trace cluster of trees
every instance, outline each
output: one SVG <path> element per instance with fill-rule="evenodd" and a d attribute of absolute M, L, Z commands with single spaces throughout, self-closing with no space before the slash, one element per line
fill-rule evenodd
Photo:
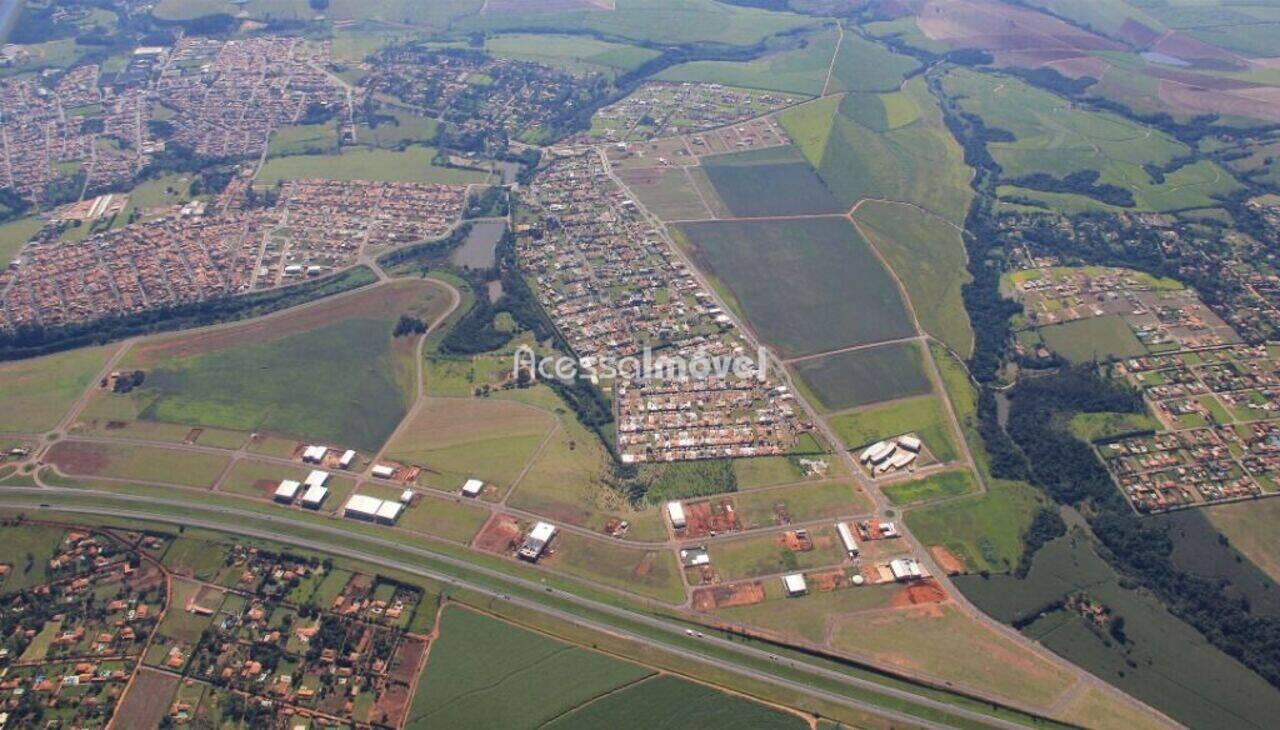
<path fill-rule="evenodd" d="M 408 315 L 401 315 L 392 332 L 393 337 L 397 338 L 408 335 L 418 335 L 425 334 L 427 330 L 427 326 L 425 322 L 419 318 Z"/>
<path fill-rule="evenodd" d="M 146 373 L 142 370 L 133 370 L 133 371 L 121 373 L 116 379 L 113 385 L 113 392 L 119 394 L 126 394 L 141 386 L 145 381 Z"/>
<path fill-rule="evenodd" d="M 483 189 L 481 193 L 468 197 L 465 218 L 499 217 L 505 216 L 509 213 L 510 207 L 509 193 L 506 188 L 498 186 L 492 186 Z"/>
<path fill-rule="evenodd" d="M 1060 178 L 1041 172 L 1009 179 L 1011 184 L 1021 187 L 1055 193 L 1072 193 L 1087 196 L 1117 207 L 1131 208 L 1137 204 L 1130 190 L 1110 183 L 1097 183 L 1101 173 L 1095 170 L 1087 169 L 1070 173 Z"/>

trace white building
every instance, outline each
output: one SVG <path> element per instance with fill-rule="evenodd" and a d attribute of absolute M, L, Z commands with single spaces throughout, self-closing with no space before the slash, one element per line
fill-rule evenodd
<path fill-rule="evenodd" d="M 309 445 L 304 449 L 302 458 L 304 462 L 318 464 L 322 462 L 328 451 L 327 447 L 318 445 Z"/>
<path fill-rule="evenodd" d="M 465 496 L 470 497 L 477 497 L 482 491 L 484 484 L 481 480 L 472 478 L 466 480 L 461 489 L 461 493 Z"/>
<path fill-rule="evenodd" d="M 899 558 L 890 561 L 889 566 L 895 580 L 901 582 L 906 582 L 921 579 L 924 575 L 917 561 L 913 558 Z"/>
<path fill-rule="evenodd" d="M 328 472 L 320 470 L 312 470 L 308 475 L 304 481 L 304 483 L 309 487 L 319 486 L 323 487 L 326 483 L 329 476 Z"/>
<path fill-rule="evenodd" d="M 373 521 L 377 519 L 378 511 L 382 504 L 382 500 L 367 495 L 355 494 L 350 497 L 344 507 L 344 517 Z"/>
<path fill-rule="evenodd" d="M 923 443 L 919 438 L 912 436 L 902 436 L 897 439 L 898 446 L 905 450 L 909 451 L 913 453 L 918 453 L 922 449 Z"/>
<path fill-rule="evenodd" d="M 880 441 L 864 450 L 860 455 L 859 460 L 864 464 L 879 465 L 891 456 L 897 448 L 897 444 L 892 441 Z"/>
<path fill-rule="evenodd" d="M 692 548 L 680 549 L 679 554 L 683 567 L 697 567 L 709 565 L 711 561 L 709 554 L 705 546 L 700 546 Z"/>
<path fill-rule="evenodd" d="M 859 547 L 854 535 L 848 524 L 844 522 L 838 522 L 836 528 L 839 536 L 845 550 L 850 557 L 856 557 L 859 553 Z"/>
<path fill-rule="evenodd" d="M 403 504 L 394 501 L 384 500 L 380 504 L 376 512 L 376 521 L 386 524 L 394 524 L 397 520 L 403 508 Z"/>
<path fill-rule="evenodd" d="M 807 584 L 802 573 L 787 574 L 781 578 L 787 595 L 791 597 L 803 595 L 807 592 Z"/>
<path fill-rule="evenodd" d="M 310 486 L 303 495 L 302 503 L 305 508 L 316 510 L 320 508 L 327 497 L 328 489 L 322 486 Z"/>
<path fill-rule="evenodd" d="M 680 529 L 685 528 L 687 524 L 686 518 L 682 504 L 678 501 L 669 501 L 665 506 L 673 528 Z"/>
<path fill-rule="evenodd" d="M 390 479 L 394 476 L 396 471 L 395 467 L 388 465 L 380 464 L 374 466 L 371 471 L 372 475 L 377 478 L 384 479 Z"/>
<path fill-rule="evenodd" d="M 300 483 L 294 480 L 282 480 L 275 491 L 274 496 L 275 501 L 285 504 L 291 504 L 296 497 L 301 486 Z"/>
<path fill-rule="evenodd" d="M 344 469 L 349 469 L 352 465 L 356 457 L 356 451 L 348 449 L 342 455 L 339 462 L 340 467 Z"/>
<path fill-rule="evenodd" d="M 555 526 L 545 522 L 538 522 L 528 534 L 520 548 L 518 553 L 521 558 L 535 562 L 539 559 L 556 532 Z"/>
<path fill-rule="evenodd" d="M 406 488 L 402 493 L 400 499 L 401 503 L 407 504 L 412 502 L 414 494 L 413 490 Z"/>

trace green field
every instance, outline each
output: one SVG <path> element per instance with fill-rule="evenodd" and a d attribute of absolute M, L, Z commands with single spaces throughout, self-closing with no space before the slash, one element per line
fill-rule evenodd
<path fill-rule="evenodd" d="M 830 425 L 842 439 L 847 448 L 856 449 L 892 437 L 913 433 L 923 440 L 927 449 L 938 461 L 947 462 L 955 459 L 957 454 L 952 433 L 948 425 L 940 397 L 932 395 L 900 400 L 833 416 L 829 420 Z"/>
<path fill-rule="evenodd" d="M 628 71 L 660 55 L 657 51 L 632 45 L 602 41 L 586 36 L 578 36 L 547 34 L 516 34 L 499 35 L 485 39 L 485 50 L 494 56 L 531 61 L 561 68 L 573 72 L 610 70 Z"/>
<path fill-rule="evenodd" d="M 53 428 L 81 394 L 88 388 L 114 350 L 115 346 L 84 348 L 36 358 L 0 363 L 0 431 L 29 432 L 42 432 Z"/>
<path fill-rule="evenodd" d="M 1280 582 L 1280 530 L 1275 529 L 1280 522 L 1280 499 L 1269 499 L 1258 501 L 1216 506 L 1203 510 L 1211 523 L 1230 540 L 1231 544 L 1274 580 Z"/>
<path fill-rule="evenodd" d="M 399 282 L 253 323 L 164 339 L 134 347 L 124 365 L 147 371 L 146 383 L 128 396 L 106 396 L 127 399 L 139 419 L 251 432 L 271 431 L 375 452 L 404 415 L 414 389 L 411 337 L 394 341 L 390 333 L 399 315 L 411 312 L 429 321 L 448 304 L 448 295 L 437 285 L 418 282 Z"/>
<path fill-rule="evenodd" d="M 63 474 L 173 484 L 204 488 L 211 487 L 216 479 L 230 463 L 229 457 L 219 454 L 191 452 L 159 447 L 146 447 L 115 444 L 78 442 L 68 440 L 55 443 L 46 454 L 47 461 L 59 469 Z"/>
<path fill-rule="evenodd" d="M 337 180 L 364 180 L 398 182 L 416 182 L 461 185 L 487 182 L 492 175 L 477 171 L 436 166 L 432 161 L 437 151 L 432 147 L 413 145 L 402 151 L 365 148 L 350 149 L 338 155 L 294 155 L 270 159 L 263 167 L 255 181 L 261 185 L 274 185 L 282 179 L 312 178 L 319 177 Z"/>
<path fill-rule="evenodd" d="M 774 147 L 743 152 L 701 157 L 701 169 L 714 187 L 717 195 L 725 204 L 733 217 L 758 217 L 841 213 L 846 210 L 833 197 L 796 147 Z"/>
<path fill-rule="evenodd" d="M 842 564 L 846 554 L 836 535 L 834 528 L 829 525 L 809 530 L 815 547 L 809 551 L 793 551 L 782 543 L 780 534 L 769 534 L 739 538 L 712 543 L 709 550 L 712 567 L 722 580 L 731 581 Z"/>
<path fill-rule="evenodd" d="M 816 96 L 822 93 L 829 66 L 836 48 L 837 32 L 833 27 L 827 27 L 804 38 L 804 46 L 771 53 L 749 61 L 740 62 L 718 61 L 698 61 L 672 66 L 657 76 L 661 80 L 719 83 L 731 86 Z"/>
<path fill-rule="evenodd" d="M 1147 350 L 1137 338 L 1127 323 L 1118 315 L 1106 315 L 1042 327 L 1038 331 L 1042 339 L 1050 349 L 1074 363 L 1079 363 L 1129 357 L 1147 354 Z"/>
<path fill-rule="evenodd" d="M 65 533 L 64 529 L 59 528 L 20 525 L 3 527 L 4 555 L 0 560 L 10 567 L 9 573 L 0 584 L 0 595 L 15 592 L 47 581 L 49 560 L 61 542 Z"/>
<path fill-rule="evenodd" d="M 808 219 L 693 223 L 677 226 L 703 271 L 716 278 L 756 332 L 786 356 L 792 357 L 914 335 L 914 329 L 895 282 L 847 218 L 833 217 Z"/>
<path fill-rule="evenodd" d="M 894 484 L 883 488 L 884 493 L 894 505 L 912 504 L 969 494 L 977 491 L 977 486 L 968 469 L 941 472 L 915 481 Z"/>
<path fill-rule="evenodd" d="M 45 221 L 36 215 L 26 217 L 0 224 L 0 261 L 7 265 L 16 258 L 26 244 L 44 225 Z"/>
<path fill-rule="evenodd" d="M 1159 421 L 1147 413 L 1137 414 L 1109 412 L 1099 413 L 1077 413 L 1071 417 L 1070 428 L 1075 436 L 1083 441 L 1090 442 L 1139 431 L 1156 431 L 1162 428 Z"/>
<path fill-rule="evenodd" d="M 1054 95 L 1012 78 L 957 69 L 944 76 L 944 85 L 948 93 L 959 98 L 961 109 L 981 116 L 987 126 L 1005 130 L 1017 138 L 1011 142 L 991 142 L 986 146 L 1008 179 L 1041 172 L 1060 178 L 1085 169 L 1100 172 L 1098 184 L 1112 184 L 1131 191 L 1137 209 L 1163 211 L 1215 206 L 1214 196 L 1227 195 L 1240 187 L 1227 171 L 1204 159 L 1167 173 L 1163 182 L 1157 184 L 1143 168 L 1143 164 L 1163 165 L 1190 152 L 1190 148 L 1166 134 L 1115 114 L 1092 111 L 1070 104 Z M 1057 197 L 1085 197 L 1068 193 Z"/>
<path fill-rule="evenodd" d="M 1273 726 L 1280 704 L 1280 696 L 1259 677 L 1212 647 L 1196 630 L 1171 615 L 1157 601 L 1142 592 L 1121 587 L 1119 578 L 1094 551 L 1093 539 L 1076 532 L 1048 544 L 1037 553 L 1027 579 L 1019 580 L 1010 576 L 962 577 L 955 582 L 981 609 L 1004 621 L 1041 611 L 1042 607 L 1072 592 L 1082 590 L 1125 620 L 1126 643 L 1119 644 L 1103 632 L 1093 629 L 1076 614 L 1061 610 L 1048 611 L 1023 631 L 1071 661 L 1191 727 L 1220 727 L 1261 728 Z"/>
<path fill-rule="evenodd" d="M 945 219 L 960 224 L 967 213 L 972 194 L 969 168 L 964 164 L 963 153 L 942 122 L 941 112 L 920 76 L 905 82 L 901 96 L 888 103 L 880 94 L 851 94 L 843 97 L 838 104 L 813 104 L 783 114 L 778 118 L 837 199 L 849 207 L 865 197 L 915 203 Z M 813 140 L 826 140 L 823 145 Z"/>
<path fill-rule="evenodd" d="M 709 687 L 670 675 L 661 675 L 603 697 L 557 718 L 545 726 L 550 730 L 592 730 L 598 728 L 674 728 L 695 726 L 703 730 L 724 730 L 788 728 L 799 730 L 808 726 L 803 719 L 739 696 L 726 694 Z"/>
<path fill-rule="evenodd" d="M 857 486 L 847 481 L 826 481 L 785 487 L 760 489 L 735 494 L 733 500 L 738 517 L 746 530 L 780 524 L 777 518 L 778 508 L 782 506 L 792 523 L 800 523 L 820 519 L 864 513 L 871 508 L 870 500 Z"/>
<path fill-rule="evenodd" d="M 822 411 L 840 411 L 879 402 L 923 395 L 931 392 L 931 386 L 924 369 L 923 354 L 918 343 L 903 342 L 843 352 L 793 363 L 792 369 L 799 378 L 798 384 Z M 850 432 L 849 439 L 856 434 Z"/>
<path fill-rule="evenodd" d="M 1030 524 L 1034 513 L 1044 498 L 1030 486 L 1021 483 L 988 479 L 988 493 L 980 496 L 917 509 L 906 514 L 905 521 L 916 537 L 926 545 L 942 545 L 967 564 L 972 571 L 1008 572 L 1014 568 L 1023 552 L 1022 535 Z"/>
<path fill-rule="evenodd" d="M 272 132 L 268 147 L 268 155 L 272 157 L 308 154 L 324 154 L 337 151 L 339 142 L 336 122 L 320 124 L 283 126 Z"/>
<path fill-rule="evenodd" d="M 546 637 L 466 609 L 447 607 L 440 618 L 440 638 L 433 644 L 408 717 L 408 727 L 450 727 L 473 726 L 515 728 L 535 728 L 607 692 L 638 681 L 652 674 L 650 670 Z"/>
<path fill-rule="evenodd" d="M 853 214 L 855 223 L 868 241 L 884 258 L 903 284 L 922 328 L 961 355 L 968 356 L 973 346 L 973 334 L 961 295 L 961 288 L 972 279 L 967 268 L 967 257 L 960 231 L 948 222 L 923 212 L 916 207 L 866 200 Z"/>
<path fill-rule="evenodd" d="M 851 29 L 846 29 L 832 68 L 831 79 L 827 92 L 848 91 L 862 92 L 875 91 L 893 91 L 898 89 L 907 75 L 920 67 L 919 61 L 909 56 L 895 53 L 881 44 L 863 37 Z"/>

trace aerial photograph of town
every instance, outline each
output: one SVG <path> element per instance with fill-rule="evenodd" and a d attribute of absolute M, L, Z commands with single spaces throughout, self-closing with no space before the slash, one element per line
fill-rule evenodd
<path fill-rule="evenodd" d="M 1280 0 L 0 0 L 0 729 L 755 730 L 919 729 L 1270 730 L 1280 717 Z"/>

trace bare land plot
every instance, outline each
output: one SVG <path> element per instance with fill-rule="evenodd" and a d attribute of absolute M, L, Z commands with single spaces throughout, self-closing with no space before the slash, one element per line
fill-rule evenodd
<path fill-rule="evenodd" d="M 46 454 L 46 460 L 64 474 L 82 476 L 94 476 L 174 484 L 209 488 L 230 462 L 229 457 L 201 452 L 194 452 L 158 447 L 145 447 L 114 444 L 79 442 L 67 440 L 53 445 Z"/>
<path fill-rule="evenodd" d="M 118 345 L 84 348 L 42 357 L 8 362 L 0 364 L 0 431 L 29 432 L 44 432 L 56 426 L 59 420 L 91 383 Z"/>
<path fill-rule="evenodd" d="M 697 190 L 685 167 L 667 166 L 669 167 L 635 168 L 619 171 L 618 176 L 628 188 L 650 212 L 664 220 L 692 220 L 712 218 L 713 214 L 704 201 L 703 193 Z"/>
<path fill-rule="evenodd" d="M 658 547 L 652 550 L 632 548 L 608 542 L 605 538 L 593 539 L 566 531 L 557 536 L 553 541 L 551 554 L 543 558 L 541 563 L 553 569 L 639 595 L 677 604 L 684 602 L 685 593 L 676 559 L 669 549 Z"/>
<path fill-rule="evenodd" d="M 160 727 L 170 711 L 170 700 L 174 695 L 181 679 L 179 676 L 146 668 L 141 668 L 115 713 L 114 721 L 122 727 L 142 728 L 147 727 Z"/>
<path fill-rule="evenodd" d="M 715 279 L 722 292 L 764 340 L 778 348 L 787 358 L 914 335 L 914 328 L 893 279 L 847 218 L 834 216 L 786 220 L 726 221 L 680 224 L 677 229 L 701 268 Z"/>
<path fill-rule="evenodd" d="M 722 580 L 738 580 L 841 564 L 847 556 L 836 535 L 834 527 L 825 526 L 820 528 L 808 530 L 813 549 L 792 549 L 783 533 L 752 536 L 715 542 L 710 547 L 711 566 Z"/>
<path fill-rule="evenodd" d="M 783 487 L 762 489 L 734 494 L 734 501 L 739 520 L 746 529 L 807 522 L 813 520 L 866 513 L 872 507 L 870 499 L 852 481 L 827 481 Z"/>

